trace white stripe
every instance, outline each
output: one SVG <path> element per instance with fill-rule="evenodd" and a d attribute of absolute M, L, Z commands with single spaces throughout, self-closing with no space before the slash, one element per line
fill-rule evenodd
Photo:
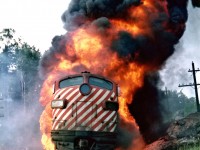
<path fill-rule="evenodd" d="M 53 119 L 55 117 L 59 110 L 61 109 L 53 109 L 52 114 L 53 114 Z M 62 99 L 68 92 L 71 91 L 73 88 L 68 89 L 66 92 L 62 94 L 63 97 L 61 98 L 60 96 L 60 99 Z M 58 99 L 56 97 L 58 97 L 60 95 L 60 93 L 58 93 L 59 95 L 57 95 L 55 96 L 55 99 Z M 63 92 L 65 89 L 63 89 L 61 93 Z M 61 91 L 61 90 L 60 91 Z M 64 96 L 63 95 L 64 95 Z"/>
<path fill-rule="evenodd" d="M 54 97 L 54 99 L 57 99 L 58 97 L 65 89 L 63 89 L 59 90 L 59 91 Z"/>
<path fill-rule="evenodd" d="M 69 116 L 69 112 L 63 117 L 63 121 L 64 120 Z M 78 101 L 84 101 L 87 97 L 88 99 L 88 96 L 84 96 L 81 100 Z M 77 103 L 76 107 L 77 107 L 82 103 Z M 93 89 L 92 92 L 93 93 L 96 89 Z M 76 111 L 76 115 L 79 115 L 77 113 Z M 71 128 L 72 128 L 72 126 L 68 127 Z M 84 106 L 86 107 L 85 104 Z M 68 122 L 70 123 L 69 120 Z M 82 106 L 81 108 L 83 108 Z M 80 113 L 80 112 L 79 111 L 79 113 Z M 72 123 L 72 125 L 73 125 L 73 124 Z"/>
<path fill-rule="evenodd" d="M 104 100 L 104 99 L 109 93 L 109 91 L 107 91 L 97 102 L 96 104 L 98 104 L 98 101 L 100 104 L 100 102 Z M 101 94 L 102 94 L 103 90 L 101 90 L 103 89 L 99 90 L 95 96 L 91 98 L 93 101 Z M 88 114 L 87 111 L 83 113 L 79 119 L 80 120 L 86 116 Z M 81 113 L 84 108 L 85 110 L 85 107 L 81 107 L 77 112 L 77 117 L 80 113 L 80 111 Z M 94 103 L 93 105 L 95 105 Z M 79 104 L 80 106 L 80 103 Z M 78 106 L 77 105 L 77 107 L 78 107 Z M 86 121 L 86 123 L 87 123 L 87 122 Z"/>
<path fill-rule="evenodd" d="M 116 123 L 111 130 L 110 131 L 110 132 L 114 132 L 116 128 Z"/>
<path fill-rule="evenodd" d="M 112 97 L 116 96 L 115 95 L 114 91 L 111 96 Z"/>
<path fill-rule="evenodd" d="M 114 113 L 115 115 L 116 111 L 112 111 L 111 114 L 103 121 L 109 121 L 110 119 L 113 115 Z M 111 117 L 111 115 L 112 115 L 112 116 Z"/>
<path fill-rule="evenodd" d="M 68 130 L 72 130 L 72 127 L 73 129 L 76 125 L 76 122 L 74 121 L 70 127 L 69 126 Z"/>
<path fill-rule="evenodd" d="M 110 92 L 111 91 L 106 91 L 106 93 L 98 100 L 96 104 L 98 105 L 103 101 L 104 101 L 106 97 L 107 97 Z M 99 123 L 99 121 L 101 118 L 100 119 L 98 115 L 98 118 L 95 119 L 92 126 L 94 126 L 98 121 Z M 101 107 L 99 107 L 97 111 L 97 116 L 99 113 L 100 112 L 104 109 Z M 105 113 L 104 111 L 103 114 Z"/>
<path fill-rule="evenodd" d="M 62 109 L 57 108 L 59 109 L 54 109 L 53 112 L 53 118 L 55 118 L 57 113 Z"/>
<path fill-rule="evenodd" d="M 57 95 L 57 93 L 62 89 L 60 89 L 56 90 L 56 91 L 53 95 Z M 55 97 L 56 96 L 54 96 L 54 97 Z"/>
<path fill-rule="evenodd" d="M 54 119 L 57 114 L 61 109 L 55 109 L 55 111 L 53 113 L 53 117 Z"/>
<path fill-rule="evenodd" d="M 96 104 L 101 103 L 101 101 L 103 101 L 105 97 L 109 94 L 109 91 L 107 92 L 100 98 Z M 88 119 L 83 122 L 86 124 L 87 124 L 89 120 L 89 116 Z M 84 116 L 85 118 L 85 114 L 84 113 L 81 117 L 81 120 Z M 96 115 L 95 112 L 92 116 L 92 118 Z M 97 96 L 96 95 L 94 99 L 96 99 Z M 100 94 L 99 92 L 98 97 Z M 95 106 L 95 104 L 92 105 Z M 97 114 L 99 113 L 97 112 L 96 112 Z M 102 93 L 102 90 L 101 91 Z"/>
<path fill-rule="evenodd" d="M 117 120 L 118 116 L 117 115 L 117 111 L 116 113 L 116 117 L 114 117 L 113 121 L 110 123 L 116 124 L 113 126 L 114 127 L 110 129 L 110 132 L 114 132 L 117 126 Z"/>
<path fill-rule="evenodd" d="M 55 94 L 54 99 L 58 99 L 57 98 L 60 94 L 61 93 L 66 89 L 60 89 L 62 90 L 57 90 Z M 53 115 L 56 109 L 53 109 L 52 114 Z"/>
<path fill-rule="evenodd" d="M 92 101 L 98 97 L 102 92 L 104 90 L 100 90 L 94 95 L 95 96 L 91 98 L 92 100 Z M 77 116 L 84 108 L 85 110 L 85 107 L 81 107 L 77 112 Z M 78 108 L 81 103 L 78 103 L 77 106 Z M 83 101 L 85 100 L 81 100 L 79 101 Z M 84 104 L 84 106 L 85 106 L 85 105 Z"/>
<path fill-rule="evenodd" d="M 106 91 L 106 93 L 98 100 L 96 104 L 99 104 L 106 99 L 104 98 L 108 96 L 107 95 L 111 92 L 110 91 Z M 93 101 L 101 94 L 103 90 L 102 89 L 98 91 L 91 99 Z M 71 111 L 70 111 L 61 119 L 63 120 L 64 120 L 70 115 Z M 72 100 L 71 100 L 69 104 L 68 103 L 69 107 L 77 98 L 79 94 Z M 81 114 L 81 118 L 78 119 L 80 120 L 88 114 L 88 111 L 86 111 L 82 116 Z M 78 110 L 77 115 L 79 115 L 79 113 L 87 106 L 83 106 L 85 107 L 82 107 Z M 62 111 L 57 118 L 59 118 L 60 120 L 60 118 L 64 112 Z M 80 100 L 78 101 L 84 101 L 87 97 L 85 96 Z M 91 117 L 88 117 L 88 118 L 86 121 L 83 122 L 86 123 L 91 119 L 89 119 Z M 73 128 L 74 124 L 74 123 L 69 127 L 72 128 Z M 81 104 L 79 102 L 76 107 L 77 107 Z M 98 117 L 97 120 L 99 121 L 101 118 Z M 99 108 L 97 111 L 97 114 L 100 110 Z M 70 120 L 72 119 L 68 120 L 69 124 L 70 122 Z M 59 126 L 56 126 L 56 130 L 58 127 Z M 113 96 L 115 93 L 112 93 Z M 102 117 L 105 115 L 101 116 Z M 95 91 L 94 89 L 93 91 Z M 101 109 L 102 111 L 102 108 Z M 95 121 L 96 123 L 96 120 Z"/>
<path fill-rule="evenodd" d="M 81 93 L 78 93 L 76 97 L 73 98 L 75 99 L 70 100 L 69 105 L 68 103 L 69 106 L 73 104 L 71 103 L 75 103 L 74 102 L 77 98 L 81 96 Z M 58 115 L 57 119 L 58 117 L 58 120 L 60 120 L 62 115 L 64 115 L 62 114 L 66 112 L 66 109 L 65 109 Z M 72 110 L 68 111 L 66 115 L 62 118 L 64 120 L 70 115 L 71 111 Z M 69 99 L 68 96 L 67 99 Z"/>
<path fill-rule="evenodd" d="M 115 97 L 115 92 L 113 92 L 111 96 L 111 97 Z M 116 102 L 117 102 L 117 97 L 113 100 Z"/>
<path fill-rule="evenodd" d="M 95 117 L 95 113 L 92 114 L 92 115 L 85 120 L 82 124 L 86 124 L 90 121 Z M 92 124 L 91 125 L 92 127 Z"/>
<path fill-rule="evenodd" d="M 69 94 L 66 99 L 70 99 L 79 89 L 78 88 L 76 89 L 71 93 L 70 92 L 70 96 Z M 60 120 L 60 118 L 64 112 L 65 112 L 67 108 L 65 109 L 63 109 L 56 119 L 56 120 Z M 74 99 L 70 101 L 68 105 L 70 106 L 71 102 L 72 104 L 74 100 L 82 94 L 79 94 L 81 93 L 77 94 L 77 97 L 76 95 Z M 56 123 L 54 123 L 53 125 L 53 129 L 54 127 Z M 71 112 L 70 110 L 68 113 Z M 54 116 L 55 118 L 56 113 Z"/>
<path fill-rule="evenodd" d="M 109 112 L 105 111 L 99 116 L 98 116 L 97 120 L 96 118 L 97 122 L 101 120 L 101 119 Z M 100 108 L 99 107 L 98 112 L 100 112 L 104 109 L 102 108 Z M 113 113 L 113 112 L 112 111 L 112 113 Z M 112 115 L 112 114 L 111 113 L 111 115 Z"/>
<path fill-rule="evenodd" d="M 69 89 L 64 93 L 62 94 L 62 98 L 68 93 L 73 89 Z M 69 99 L 72 95 L 73 94 L 78 90 L 75 90 L 71 93 L 70 94 L 66 99 Z M 53 116 L 54 119 L 55 117 L 58 113 L 60 109 L 57 109 Z M 65 109 L 62 110 L 65 111 Z"/>
<path fill-rule="evenodd" d="M 74 88 L 71 88 L 69 89 L 61 95 L 59 99 L 63 99 L 66 95 L 67 94 Z"/>
<path fill-rule="evenodd" d="M 99 105 L 104 99 L 105 101 L 105 99 L 110 92 L 111 91 L 106 91 L 106 93 L 98 100 L 96 104 Z"/>
<path fill-rule="evenodd" d="M 102 125 L 100 123 L 99 126 L 98 126 L 93 130 L 98 131 L 101 127 Z M 102 113 L 100 117 L 97 118 L 101 118 L 101 119 L 105 116 L 107 112 L 103 112 L 105 113 Z M 111 115 L 108 116 L 109 119 L 108 120 L 112 117 L 114 117 L 112 116 L 116 113 L 114 112 L 112 112 Z"/>
<path fill-rule="evenodd" d="M 87 115 L 87 114 L 91 112 L 92 109 L 90 108 L 86 111 L 85 111 L 83 115 L 82 114 L 80 118 L 77 118 L 77 122 L 78 124 L 80 120 L 81 122 L 81 119 Z M 92 116 L 88 117 L 91 121 L 91 117 Z"/>
<path fill-rule="evenodd" d="M 93 122 L 93 126 L 97 124 L 95 123 L 98 123 L 100 119 L 99 120 L 99 115 L 98 118 L 96 118 Z M 101 111 L 103 109 L 101 106 Z M 98 114 L 98 113 L 97 112 L 97 114 Z"/>
<path fill-rule="evenodd" d="M 83 124 L 87 124 L 91 119 L 92 118 L 93 119 L 96 115 L 96 113 L 93 113 L 90 118 L 89 116 L 83 123 Z M 95 109 L 94 107 L 93 109 Z M 95 120 L 94 119 L 94 121 L 95 121 Z"/>
<path fill-rule="evenodd" d="M 82 110 L 86 108 L 89 104 L 89 102 L 87 102 L 85 103 L 84 101 L 85 105 L 84 103 L 83 105 L 80 109 L 80 110 L 77 111 L 77 117 L 82 111 Z M 90 107 L 89 109 L 82 113 L 81 117 L 77 118 L 77 120 L 78 120 L 82 119 L 85 115 L 89 113 L 88 111 L 91 111 Z M 77 102 L 79 103 L 76 104 L 80 105 L 80 104 L 84 102 Z M 91 102 L 90 101 L 90 103 L 91 103 Z M 88 105 L 87 106 L 87 104 L 88 104 Z M 78 107 L 78 106 L 77 105 L 77 107 Z"/>

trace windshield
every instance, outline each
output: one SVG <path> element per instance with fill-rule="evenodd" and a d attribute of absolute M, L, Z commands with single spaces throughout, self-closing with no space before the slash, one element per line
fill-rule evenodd
<path fill-rule="evenodd" d="M 89 84 L 97 86 L 103 88 L 110 90 L 114 89 L 113 88 L 113 86 L 112 82 L 109 81 L 104 79 L 93 77 L 89 77 Z"/>
<path fill-rule="evenodd" d="M 60 88 L 64 88 L 69 86 L 80 85 L 83 83 L 83 77 L 81 76 L 77 77 L 70 77 L 61 81 L 60 80 L 59 87 Z"/>

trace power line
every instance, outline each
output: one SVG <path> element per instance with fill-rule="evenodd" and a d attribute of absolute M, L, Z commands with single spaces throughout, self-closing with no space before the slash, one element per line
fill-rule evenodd
<path fill-rule="evenodd" d="M 193 73 L 193 77 L 194 83 L 186 84 L 182 84 L 181 86 L 180 83 L 178 87 L 181 87 L 194 86 L 195 90 L 196 102 L 197 108 L 197 112 L 200 112 L 200 107 L 199 103 L 198 90 L 197 86 L 200 85 L 200 84 L 197 83 L 196 78 L 196 72 L 200 71 L 199 67 L 198 69 L 195 69 L 195 66 L 193 62 L 192 63 L 192 70 L 189 69 L 188 72 L 192 72 Z"/>

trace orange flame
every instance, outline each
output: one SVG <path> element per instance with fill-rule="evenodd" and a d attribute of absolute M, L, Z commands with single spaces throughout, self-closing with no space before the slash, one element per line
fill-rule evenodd
<path fill-rule="evenodd" d="M 42 139 L 42 144 L 44 145 L 44 149 L 49 150 L 54 150 L 54 145 L 52 144 L 50 136 L 52 116 L 51 115 L 50 101 L 52 100 L 52 93 L 51 88 L 54 81 L 58 80 L 60 76 L 65 76 L 74 73 L 79 73 L 82 71 L 88 70 L 92 73 L 100 74 L 111 78 L 120 85 L 122 93 L 119 99 L 120 108 L 119 113 L 122 119 L 127 123 L 133 126 L 138 129 L 138 135 L 139 133 L 139 129 L 134 119 L 131 115 L 126 104 L 130 104 L 135 91 L 143 85 L 143 80 L 145 73 L 153 69 L 151 66 L 142 65 L 137 63 L 133 61 L 128 62 L 119 57 L 117 53 L 110 50 L 110 46 L 112 42 L 117 36 L 120 30 L 127 31 L 132 34 L 133 37 L 140 35 L 152 36 L 151 30 L 149 24 L 151 15 L 152 13 L 155 18 L 158 11 L 154 5 L 155 1 L 153 0 L 144 0 L 142 5 L 135 7 L 129 9 L 130 16 L 130 20 L 124 20 L 114 19 L 110 20 L 111 28 L 106 31 L 106 34 L 102 34 L 95 26 L 91 25 L 88 27 L 83 27 L 73 31 L 67 34 L 70 38 L 66 43 L 66 50 L 65 52 L 67 56 L 77 58 L 72 61 L 64 56 L 59 54 L 55 55 L 59 60 L 58 64 L 54 64 L 53 69 L 45 81 L 42 88 L 40 102 L 46 107 L 44 111 L 41 116 L 40 122 L 41 126 L 41 130 L 43 134 Z M 140 135 L 138 139 L 140 144 L 136 147 L 141 147 L 145 145 Z M 163 6 L 163 12 L 166 5 L 165 3 L 160 2 L 160 5 Z M 129 148 L 131 150 L 134 148 Z"/>
<path fill-rule="evenodd" d="M 51 127 L 52 117 L 51 113 L 52 115 L 51 111 L 52 112 L 50 105 L 50 103 L 48 103 L 40 118 L 40 129 L 43 134 L 42 137 L 41 141 L 43 145 L 43 148 L 46 150 L 53 150 L 55 149 L 54 145 L 51 140 L 50 135 Z"/>

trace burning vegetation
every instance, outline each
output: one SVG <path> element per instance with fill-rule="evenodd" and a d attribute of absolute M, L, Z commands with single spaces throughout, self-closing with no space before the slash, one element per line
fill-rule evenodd
<path fill-rule="evenodd" d="M 119 150 L 124 149 L 142 149 L 147 141 L 149 142 L 158 137 L 162 130 L 161 127 L 162 122 L 156 85 L 159 80 L 159 76 L 156 73 L 161 67 L 168 57 L 172 55 L 174 51 L 174 46 L 182 35 L 185 29 L 185 23 L 187 20 L 187 0 L 96 0 L 73 0 L 70 4 L 68 10 L 62 15 L 62 19 L 68 32 L 64 35 L 54 37 L 52 41 L 52 46 L 44 55 L 40 64 L 40 73 L 44 80 L 43 86 L 41 92 L 40 102 L 45 108 L 41 116 L 40 121 L 42 136 L 42 141 L 43 145 L 46 150 L 53 150 L 54 146 L 50 138 L 52 115 L 52 111 L 50 104 L 52 97 L 52 86 L 54 81 L 62 77 L 87 70 L 93 73 L 102 75 L 110 78 L 120 85 L 121 89 L 121 95 L 119 99 L 120 107 L 119 111 L 121 120 L 121 127 L 123 131 L 122 137 L 129 139 L 129 143 L 122 142 Z"/>

